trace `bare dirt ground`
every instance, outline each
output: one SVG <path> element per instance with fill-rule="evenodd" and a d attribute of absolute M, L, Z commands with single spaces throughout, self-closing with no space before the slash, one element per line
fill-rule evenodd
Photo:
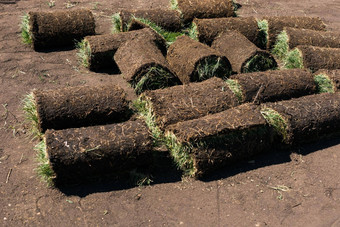
<path fill-rule="evenodd" d="M 45 53 L 33 51 L 21 43 L 19 26 L 21 17 L 25 11 L 49 9 L 48 0 L 22 0 L 12 4 L 6 4 L 1 0 L 0 5 L 0 168 L 0 226 L 179 226 L 340 226 L 340 139 L 320 143 L 297 148 L 294 152 L 280 151 L 265 154 L 253 160 L 222 170 L 205 181 L 183 180 L 169 167 L 161 172 L 153 185 L 144 187 L 127 187 L 117 182 L 67 187 L 61 190 L 49 188 L 37 178 L 35 171 L 36 163 L 33 148 L 37 141 L 30 141 L 20 106 L 23 96 L 34 88 L 56 88 L 84 84 L 119 83 L 134 97 L 132 91 L 119 75 L 99 74 L 89 72 L 78 64 L 75 50 L 69 50 Z M 300 0 L 242 0 L 243 7 L 239 12 L 239 16 L 286 15 L 299 15 L 318 16 L 325 20 L 329 30 L 340 31 L 340 0 Z M 52 10 L 70 7 L 92 9 L 96 17 L 98 33 L 110 33 L 110 15 L 122 8 L 133 8 L 168 7 L 168 0 L 147 1 L 137 0 L 124 1 L 120 0 L 105 0 L 97 2 L 82 0 L 76 2 L 57 0 Z"/>

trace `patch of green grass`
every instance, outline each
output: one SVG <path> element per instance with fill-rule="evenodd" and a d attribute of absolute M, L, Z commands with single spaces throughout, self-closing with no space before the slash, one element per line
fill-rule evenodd
<path fill-rule="evenodd" d="M 20 24 L 21 31 L 21 35 L 23 43 L 28 44 L 30 44 L 29 45 L 33 43 L 33 39 L 32 34 L 30 31 L 29 21 L 30 19 L 29 15 L 26 12 L 23 17 L 22 15 L 21 22 L 21 26 Z"/>
<path fill-rule="evenodd" d="M 299 49 L 295 48 L 296 49 L 291 50 L 287 55 L 286 59 L 284 61 L 284 67 L 288 69 L 299 68 L 304 68 L 303 63 L 303 59 L 301 51 Z"/>
<path fill-rule="evenodd" d="M 184 33 L 192 39 L 198 41 L 198 34 L 197 25 L 193 22 L 188 29 L 184 30 Z"/>
<path fill-rule="evenodd" d="M 258 53 L 247 61 L 245 65 L 242 68 L 242 73 L 258 72 L 260 71 L 273 70 L 277 68 L 277 64 L 275 60 L 272 56 L 269 55 L 267 56 L 261 53 Z"/>
<path fill-rule="evenodd" d="M 268 21 L 266 20 L 257 20 L 258 28 L 259 32 L 258 33 L 258 37 L 257 37 L 260 43 L 262 49 L 266 49 L 268 41 L 269 36 L 268 31 Z"/>
<path fill-rule="evenodd" d="M 282 140 L 285 141 L 287 141 L 288 137 L 287 127 L 287 123 L 285 119 L 276 111 L 270 108 L 265 108 L 261 110 L 261 113 L 266 120 L 269 125 L 273 127 L 278 134 L 282 136 Z"/>
<path fill-rule="evenodd" d="M 148 68 L 146 73 L 143 74 L 140 80 L 132 83 L 132 86 L 137 94 L 141 94 L 143 91 L 147 90 L 151 90 L 165 88 L 177 84 L 175 81 L 175 77 L 172 73 L 165 69 L 159 66 L 153 66 L 149 68 Z"/>
<path fill-rule="evenodd" d="M 198 77 L 194 79 L 197 81 L 203 81 L 210 78 L 215 76 L 223 79 L 227 79 L 231 74 L 231 68 L 228 68 L 221 57 L 215 56 L 211 56 L 203 59 L 199 61 L 196 67 L 196 75 Z"/>
<path fill-rule="evenodd" d="M 281 60 L 282 60 L 286 59 L 289 52 L 289 43 L 288 45 L 289 38 L 286 31 L 282 31 L 277 37 L 276 42 L 272 50 L 272 53 L 276 56 Z"/>
<path fill-rule="evenodd" d="M 80 64 L 87 68 L 91 67 L 90 66 L 90 60 L 92 56 L 91 49 L 89 43 L 85 40 L 87 39 L 83 39 L 83 40 L 79 42 L 76 44 L 77 52 L 77 56 L 79 60 Z"/>
<path fill-rule="evenodd" d="M 33 92 L 29 93 L 31 94 L 26 95 L 22 102 L 22 108 L 25 116 L 25 120 L 30 124 L 30 130 L 33 137 L 34 138 L 36 138 L 41 139 L 43 136 L 39 129 L 39 122 L 37 109 L 35 100 Z"/>
<path fill-rule="evenodd" d="M 122 23 L 121 18 L 119 13 L 116 13 L 112 15 L 112 24 L 113 24 L 112 28 L 112 32 L 113 34 L 122 32 L 123 31 L 124 31 L 122 27 Z"/>
<path fill-rule="evenodd" d="M 314 80 L 317 86 L 318 92 L 319 93 L 333 93 L 335 92 L 335 88 L 333 83 L 329 77 L 326 75 L 324 74 L 314 75 Z"/>
<path fill-rule="evenodd" d="M 235 95 L 239 102 L 242 103 L 243 101 L 243 94 L 241 85 L 237 82 L 238 81 L 233 79 L 229 79 L 227 80 L 226 81 L 226 82 L 229 88 Z"/>
<path fill-rule="evenodd" d="M 48 186 L 53 186 L 53 180 L 55 176 L 54 172 L 50 166 L 46 151 L 46 145 L 45 140 L 41 140 L 34 148 L 34 149 L 36 152 L 36 158 L 38 163 L 38 167 L 36 169 L 38 175 L 42 180 L 48 184 Z"/>
<path fill-rule="evenodd" d="M 170 8 L 173 10 L 179 10 L 178 3 L 178 1 L 176 0 L 170 0 Z"/>
<path fill-rule="evenodd" d="M 192 156 L 190 154 L 191 147 L 188 145 L 184 145 L 178 142 L 176 137 L 173 133 L 169 132 L 165 135 L 165 143 L 167 147 L 170 151 L 170 153 L 174 160 L 178 168 L 183 171 L 184 176 L 186 176 L 193 177 L 197 171 L 197 170 L 194 165 L 194 160 Z"/>

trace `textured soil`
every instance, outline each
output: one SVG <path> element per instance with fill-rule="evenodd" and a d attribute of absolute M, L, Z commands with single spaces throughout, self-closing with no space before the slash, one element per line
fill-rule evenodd
<path fill-rule="evenodd" d="M 151 186 L 141 187 L 131 187 L 120 182 L 105 182 L 88 185 L 71 186 L 60 189 L 49 188 L 37 178 L 35 154 L 32 147 L 38 142 L 30 140 L 20 107 L 20 103 L 24 95 L 34 88 L 57 88 L 85 84 L 89 85 L 104 84 L 111 82 L 119 84 L 128 92 L 130 98 L 134 98 L 133 91 L 120 75 L 90 72 L 78 64 L 75 50 L 64 50 L 52 52 L 36 52 L 21 43 L 19 27 L 20 17 L 25 11 L 32 10 L 40 11 L 49 9 L 48 0 L 20 1 L 0 1 L 0 124 L 0 226 L 185 226 L 340 226 L 340 139 L 331 140 L 296 148 L 293 152 L 279 151 L 261 155 L 255 159 L 231 166 L 203 181 L 181 180 L 174 167 L 162 168 L 153 177 L 154 181 Z M 239 0 L 243 6 L 239 12 L 240 16 L 295 15 L 318 16 L 325 20 L 329 30 L 340 31 L 340 3 L 336 0 L 304 0 L 300 1 L 290 0 Z M 73 1 L 60 0 L 55 2 L 54 10 L 73 6 L 73 8 L 89 8 L 93 10 L 97 24 L 97 33 L 104 34 L 110 32 L 110 16 L 121 9 L 166 7 L 168 0 L 143 1 L 139 0 L 124 1 L 120 0 L 93 2 L 87 0 Z M 16 4 L 3 4 L 12 2 Z"/>

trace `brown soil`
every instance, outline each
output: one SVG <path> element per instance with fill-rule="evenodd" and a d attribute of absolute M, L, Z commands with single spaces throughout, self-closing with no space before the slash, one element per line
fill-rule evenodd
<path fill-rule="evenodd" d="M 0 142 L 0 226 L 179 226 L 333 226 L 338 226 L 340 222 L 340 140 L 338 139 L 296 148 L 293 152 L 278 151 L 260 156 L 224 169 L 203 181 L 185 180 L 181 181 L 171 165 L 165 166 L 153 175 L 154 185 L 146 187 L 129 187 L 121 181 L 100 182 L 96 184 L 50 189 L 38 179 L 35 170 L 37 164 L 33 147 L 37 142 L 30 139 L 20 105 L 22 99 L 32 88 L 59 88 L 84 84 L 97 85 L 111 82 L 121 85 L 127 92 L 130 99 L 135 98 L 134 92 L 120 75 L 91 72 L 79 66 L 76 55 L 76 50 L 62 50 L 48 53 L 36 52 L 21 43 L 19 27 L 20 19 L 24 12 L 49 10 L 48 1 L 12 1 L 16 4 L 4 4 L 0 0 L 0 59 L 1 63 L 0 76 Z M 238 0 L 243 6 L 238 12 L 240 16 L 256 16 L 273 15 L 320 16 L 327 24 L 329 30 L 340 32 L 340 6 L 338 1 L 297 0 Z M 151 1 L 123 1 L 119 0 L 94 2 L 86 0 L 77 2 L 62 0 L 57 2 L 51 10 L 62 9 L 76 5 L 72 8 L 88 8 L 92 10 L 96 21 L 98 34 L 109 34 L 111 27 L 111 15 L 121 9 L 169 7 L 169 0 Z"/>

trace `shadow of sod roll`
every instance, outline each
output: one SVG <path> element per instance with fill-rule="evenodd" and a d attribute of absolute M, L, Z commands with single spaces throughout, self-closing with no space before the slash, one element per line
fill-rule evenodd
<path fill-rule="evenodd" d="M 120 32 L 127 31 L 129 26 L 131 26 L 131 22 L 133 18 L 143 18 L 150 21 L 160 27 L 168 31 L 176 32 L 180 31 L 183 27 L 181 16 L 179 12 L 175 10 L 166 9 L 162 9 L 147 9 L 125 10 L 121 10 L 118 14 L 113 16 L 119 17 L 114 22 L 114 27 L 120 28 Z M 119 25 L 115 24 L 115 23 L 119 23 Z"/>
<path fill-rule="evenodd" d="M 340 93 L 325 93 L 321 94 L 311 95 L 295 99 L 273 103 L 266 103 L 261 106 L 261 111 L 270 125 L 271 125 L 281 137 L 284 144 L 290 145 L 299 144 L 316 141 L 324 137 L 326 137 L 340 131 Z"/>
<path fill-rule="evenodd" d="M 275 43 L 277 36 L 283 31 L 285 27 L 302 28 L 307 29 L 323 31 L 326 31 L 326 26 L 322 20 L 320 18 L 316 17 L 312 17 L 292 16 L 265 16 L 267 17 L 263 17 L 263 20 L 267 22 L 268 26 L 268 38 L 267 49 L 271 49 Z"/>
<path fill-rule="evenodd" d="M 39 130 L 41 133 L 49 129 L 61 129 L 86 126 L 111 123 L 124 121 L 130 118 L 131 114 L 125 91 L 121 88 L 115 85 L 106 85 L 104 86 L 83 86 L 64 88 L 53 90 L 37 90 L 33 91 L 33 101 L 35 105 Z"/>
<path fill-rule="evenodd" d="M 23 17 L 22 24 L 22 38 L 25 43 L 33 45 L 34 50 L 40 51 L 48 48 L 63 47 L 73 46 L 75 44 L 75 40 L 80 40 L 86 36 L 95 34 L 95 20 L 90 10 L 79 9 L 77 10 L 68 10 L 52 12 L 30 12 Z"/>
<path fill-rule="evenodd" d="M 237 31 L 231 31 L 222 32 L 213 42 L 211 47 L 215 49 L 225 56 L 230 62 L 232 67 L 233 71 L 237 73 L 244 73 L 251 72 L 264 71 L 277 68 L 277 64 L 274 58 L 268 51 L 262 50 L 256 46 L 251 42 L 243 35 Z"/>
<path fill-rule="evenodd" d="M 185 175 L 198 178 L 205 176 L 212 171 L 242 159 L 246 159 L 260 152 L 264 152 L 271 148 L 274 138 L 271 134 L 271 130 L 263 116 L 261 115 L 259 106 L 251 104 L 244 104 L 216 114 L 208 115 L 204 117 L 171 125 L 166 128 L 166 135 L 167 146 L 179 168 L 183 171 Z"/>
<path fill-rule="evenodd" d="M 118 67 L 114 61 L 113 57 L 116 52 L 121 45 L 127 41 L 140 37 L 144 39 L 150 39 L 154 41 L 165 56 L 166 52 L 166 43 L 164 39 L 158 34 L 149 28 L 145 28 L 140 30 L 128 32 L 124 32 L 113 34 L 109 34 L 92 36 L 88 36 L 83 39 L 78 45 L 78 57 L 83 66 L 88 68 L 92 70 L 99 70 L 105 68 L 114 67 Z"/>
<path fill-rule="evenodd" d="M 167 60 L 172 69 L 184 85 L 191 82 L 197 82 L 205 80 L 215 76 L 226 79 L 230 76 L 232 71 L 231 66 L 227 58 L 223 56 L 220 52 L 187 36 L 183 35 L 183 36 L 178 37 L 176 41 L 168 48 Z"/>
<path fill-rule="evenodd" d="M 318 89 L 319 93 L 331 93 L 338 92 L 340 89 L 340 69 L 330 70 L 320 69 L 322 70 L 318 70 L 314 75 L 314 79 L 317 81 L 320 81 L 316 84 L 318 84 Z"/>
<path fill-rule="evenodd" d="M 334 48 L 318 47 L 302 45 L 297 47 L 290 51 L 284 61 L 284 68 L 305 68 L 310 70 L 314 72 L 320 69 L 327 69 L 329 70 L 340 69 L 340 48 Z"/>
<path fill-rule="evenodd" d="M 234 0 L 204 0 L 206 1 L 198 0 L 171 0 L 172 8 L 174 8 L 181 12 L 182 18 L 184 23 L 189 23 L 195 18 L 210 18 L 231 17 L 236 16 L 236 7 L 234 7 Z"/>
<path fill-rule="evenodd" d="M 75 128 L 60 130 L 47 130 L 45 135 L 46 151 L 49 164 L 53 172 L 52 176 L 56 184 L 81 182 L 95 177 L 99 177 L 107 175 L 120 175 L 138 167 L 150 165 L 152 161 L 152 157 L 153 143 L 151 135 L 144 121 L 140 120 L 130 121 L 120 123 L 101 126 L 95 126 L 80 128 Z"/>
<path fill-rule="evenodd" d="M 118 49 L 114 56 L 114 59 L 123 75 L 123 76 L 131 85 L 134 88 L 136 93 L 139 94 L 146 90 L 154 90 L 180 84 L 182 84 L 178 78 L 169 68 L 168 62 L 166 60 L 161 51 L 153 40 L 146 38 L 137 38 L 126 42 L 120 47 Z"/>
<path fill-rule="evenodd" d="M 259 103 L 277 101 L 299 97 L 316 93 L 316 85 L 312 74 L 308 70 L 296 69 L 292 69 L 290 70 L 271 70 L 263 72 L 258 72 L 241 74 L 237 74 L 230 77 L 230 80 L 226 81 L 242 103 L 247 102 Z M 235 89 L 233 85 L 230 81 L 231 81 L 238 86 Z M 240 91 L 234 90 L 238 87 Z"/>

